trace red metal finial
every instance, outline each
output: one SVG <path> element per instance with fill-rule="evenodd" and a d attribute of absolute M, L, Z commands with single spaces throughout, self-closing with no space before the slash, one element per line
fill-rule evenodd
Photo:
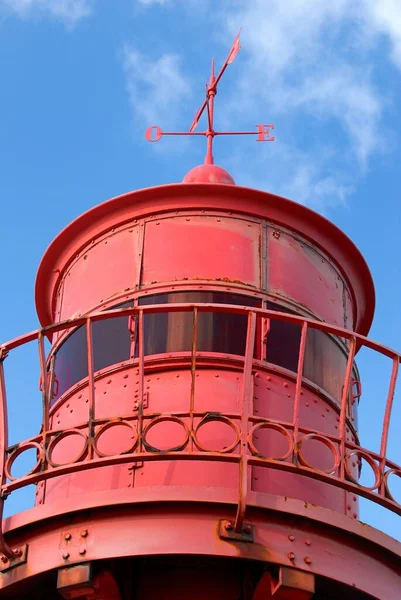
<path fill-rule="evenodd" d="M 214 99 L 217 93 L 217 86 L 225 71 L 228 65 L 232 63 L 241 48 L 240 43 L 240 30 L 235 39 L 228 55 L 224 63 L 217 76 L 215 76 L 214 63 L 214 59 L 212 59 L 211 73 L 209 81 L 206 85 L 206 97 L 203 103 L 196 113 L 194 119 L 188 132 L 164 132 L 160 127 L 155 125 L 151 126 L 146 130 L 145 135 L 146 139 L 151 142 L 158 142 L 163 135 L 172 136 L 176 135 L 203 136 L 207 137 L 207 149 L 204 164 L 209 165 L 214 164 L 213 151 L 213 141 L 215 136 L 222 135 L 257 135 L 257 141 L 274 141 L 275 137 L 270 135 L 270 130 L 275 128 L 273 124 L 260 124 L 256 125 L 256 131 L 236 131 L 230 132 L 226 131 L 220 132 L 214 130 Z M 205 109 L 207 110 L 208 122 L 208 126 L 206 130 L 201 132 L 194 132 Z"/>

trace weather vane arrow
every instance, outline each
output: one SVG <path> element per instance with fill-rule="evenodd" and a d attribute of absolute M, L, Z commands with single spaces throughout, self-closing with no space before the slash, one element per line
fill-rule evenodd
<path fill-rule="evenodd" d="M 211 73 L 209 81 L 206 85 L 206 97 L 203 103 L 196 113 L 190 128 L 188 132 L 164 132 L 160 127 L 155 125 L 151 126 L 146 130 L 145 135 L 146 139 L 150 142 L 157 142 L 164 136 L 205 136 L 207 139 L 207 150 L 204 162 L 207 164 L 214 164 L 213 153 L 213 141 L 215 136 L 228 135 L 257 135 L 256 141 L 261 142 L 271 142 L 276 139 L 270 133 L 274 128 L 274 124 L 260 124 L 256 125 L 256 131 L 214 131 L 214 99 L 217 93 L 217 87 L 228 65 L 232 63 L 241 48 L 240 41 L 241 29 L 235 39 L 228 55 L 224 63 L 217 76 L 215 76 L 214 59 L 212 59 Z M 197 126 L 201 117 L 205 110 L 207 111 L 207 117 L 208 127 L 205 131 L 199 132 L 194 132 Z"/>

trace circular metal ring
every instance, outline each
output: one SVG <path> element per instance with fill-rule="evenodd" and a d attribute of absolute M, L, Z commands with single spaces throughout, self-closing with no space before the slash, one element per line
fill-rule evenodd
<path fill-rule="evenodd" d="M 380 472 L 379 467 L 369 453 L 361 449 L 352 451 L 344 457 L 344 469 L 348 480 L 362 488 L 368 491 L 373 491 L 377 489 L 380 485 L 381 481 L 381 476 Z M 361 485 L 359 481 L 353 477 L 348 467 L 347 462 L 354 455 L 363 457 L 366 461 L 371 467 L 374 473 L 375 477 L 375 481 L 373 486 L 365 486 Z"/>
<path fill-rule="evenodd" d="M 298 443 L 298 455 L 299 461 L 301 465 L 315 471 L 319 471 L 328 474 L 333 474 L 338 468 L 340 464 L 340 455 L 338 449 L 334 443 L 328 438 L 320 434 L 316 433 L 309 433 L 302 438 Z M 305 442 L 310 439 L 314 439 L 323 443 L 331 452 L 334 458 L 334 465 L 329 469 L 320 469 L 308 462 L 303 455 L 302 448 Z"/>
<path fill-rule="evenodd" d="M 81 461 L 85 455 L 87 451 L 88 447 L 88 436 L 80 430 L 76 429 L 70 429 L 55 435 L 49 444 L 47 451 L 47 459 L 49 464 L 54 468 L 74 464 Z M 84 446 L 82 450 L 74 460 L 68 461 L 64 463 L 57 463 L 52 460 L 52 454 L 55 448 L 59 442 L 68 437 L 76 435 L 83 438 L 85 442 Z"/>
<path fill-rule="evenodd" d="M 240 434 L 237 425 L 228 417 L 214 413 L 208 413 L 202 418 L 194 430 L 193 435 L 194 442 L 198 450 L 211 453 L 215 452 L 222 453 L 229 453 L 233 451 L 238 444 L 240 439 Z M 221 422 L 226 424 L 235 432 L 236 438 L 234 442 L 229 446 L 221 450 L 215 450 L 207 448 L 200 443 L 197 436 L 199 431 L 201 427 L 210 422 Z"/>
<path fill-rule="evenodd" d="M 93 442 L 93 446 L 96 453 L 99 457 L 119 456 L 133 452 L 137 444 L 138 440 L 138 435 L 136 430 L 131 424 L 131 423 L 125 420 L 114 420 L 106 423 L 100 427 L 96 434 Z M 121 452 L 114 454 L 106 454 L 102 452 L 98 449 L 97 445 L 102 435 L 108 430 L 118 426 L 122 426 L 131 429 L 134 434 L 134 440 L 129 448 Z"/>
<path fill-rule="evenodd" d="M 398 500 L 397 501 L 389 490 L 388 479 L 391 474 L 395 474 L 397 476 L 401 479 L 401 469 L 399 468 L 394 468 L 389 470 L 384 473 L 384 481 L 386 496 L 391 500 L 400 506 L 401 504 Z"/>
<path fill-rule="evenodd" d="M 21 479 L 37 472 L 41 466 L 44 455 L 43 449 L 39 443 L 35 442 L 26 442 L 28 443 L 23 443 L 16 448 L 11 453 L 7 458 L 4 470 L 7 478 L 11 481 Z M 18 477 L 11 476 L 12 467 L 15 461 L 22 453 L 29 449 L 36 449 L 38 457 L 35 466 L 22 476 Z"/>
<path fill-rule="evenodd" d="M 141 437 L 142 442 L 147 452 L 164 454 L 170 452 L 176 452 L 184 450 L 188 443 L 190 437 L 190 433 L 186 424 L 180 418 L 173 415 L 166 415 L 157 417 L 150 421 L 143 431 Z M 185 438 L 183 442 L 177 446 L 166 449 L 160 449 L 153 446 L 147 442 L 146 437 L 151 429 L 156 425 L 163 422 L 174 422 L 180 424 L 184 430 L 185 434 Z"/>
<path fill-rule="evenodd" d="M 277 423 L 267 422 L 260 422 L 255 425 L 248 433 L 248 445 L 253 455 L 258 456 L 262 458 L 268 458 L 272 460 L 283 461 L 287 459 L 291 455 L 293 451 L 293 441 L 291 436 L 287 429 L 286 429 L 281 425 Z M 280 457 L 269 457 L 262 454 L 256 447 L 253 441 L 253 436 L 255 432 L 262 429 L 269 429 L 277 431 L 283 435 L 286 439 L 288 443 L 288 451 Z"/>

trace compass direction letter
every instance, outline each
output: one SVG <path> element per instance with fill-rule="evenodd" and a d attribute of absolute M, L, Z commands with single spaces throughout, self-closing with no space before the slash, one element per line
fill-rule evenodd
<path fill-rule="evenodd" d="M 146 139 L 150 142 L 156 142 L 160 140 L 163 134 L 162 129 L 158 126 L 153 125 L 155 126 L 151 126 L 146 130 L 145 135 Z"/>
<path fill-rule="evenodd" d="M 274 136 L 270 136 L 270 129 L 274 129 L 274 125 L 272 124 L 260 124 L 256 125 L 258 134 L 257 141 L 261 142 L 266 141 L 273 141 L 275 140 Z"/>

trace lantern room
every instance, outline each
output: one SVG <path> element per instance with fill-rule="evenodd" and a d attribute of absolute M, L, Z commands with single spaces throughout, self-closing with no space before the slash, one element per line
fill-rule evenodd
<path fill-rule="evenodd" d="M 116 315 L 91 323 L 91 351 L 88 359 L 88 326 L 65 327 L 52 335 L 52 349 L 47 362 L 50 428 L 70 432 L 51 446 L 51 464 L 57 467 L 75 461 L 88 451 L 87 430 L 76 429 L 87 420 L 90 401 L 89 371 L 93 372 L 94 451 L 103 457 L 130 452 L 138 437 L 133 422 L 142 411 L 142 444 L 151 451 L 166 453 L 192 445 L 195 450 L 228 453 L 239 443 L 235 424 L 241 415 L 243 357 L 250 352 L 253 360 L 250 412 L 264 422 L 252 430 L 251 442 L 254 453 L 288 463 L 292 451 L 285 423 L 292 423 L 301 343 L 303 347 L 301 397 L 298 408 L 299 428 L 336 436 L 339 430 L 341 403 L 349 353 L 349 340 L 311 326 L 303 338 L 300 317 L 366 334 L 373 315 L 374 289 L 366 264 L 354 245 L 336 227 L 309 209 L 276 196 L 226 183 L 204 184 L 203 170 L 216 167 L 200 166 L 193 182 L 142 190 L 110 200 L 78 218 L 57 237 L 45 254 L 38 272 L 36 294 L 38 314 L 43 327 L 112 310 Z M 198 461 L 131 462 L 92 469 L 90 479 L 84 471 L 54 477 L 42 485 L 35 502 L 48 504 L 66 497 L 131 487 L 133 494 L 154 486 L 215 487 L 223 491 L 239 488 L 237 465 L 210 462 L 199 457 Z M 290 472 L 274 471 L 255 466 L 248 468 L 252 491 L 296 498 L 356 517 L 359 510 L 350 493 Z M 300 456 L 304 464 L 331 474 L 339 470 L 335 449 L 316 433 L 305 437 Z M 357 367 L 353 361 L 345 422 L 347 441 L 357 443 L 357 417 L 360 385 Z M 350 460 L 347 467 L 352 477 L 358 479 L 358 462 Z M 255 309 L 255 321 L 250 339 L 248 309 Z M 138 368 L 141 354 L 144 362 L 144 385 L 142 390 Z M 195 310 L 180 309 L 180 305 L 199 307 Z M 194 426 L 195 438 L 187 435 Z M 154 415 L 169 414 L 154 421 Z"/>

